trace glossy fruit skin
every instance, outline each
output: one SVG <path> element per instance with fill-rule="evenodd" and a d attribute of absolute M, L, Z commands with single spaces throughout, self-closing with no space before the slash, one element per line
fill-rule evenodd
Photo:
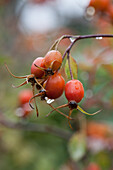
<path fill-rule="evenodd" d="M 84 89 L 82 83 L 78 80 L 73 79 L 73 80 L 68 81 L 65 86 L 65 95 L 68 101 L 71 102 L 69 101 L 74 101 L 78 103 L 81 101 L 84 96 Z"/>
<path fill-rule="evenodd" d="M 20 105 L 23 105 L 29 102 L 30 98 L 34 97 L 33 96 L 33 95 L 32 91 L 28 89 L 23 89 L 25 90 L 21 90 L 18 96 L 18 98 Z"/>
<path fill-rule="evenodd" d="M 65 86 L 65 82 L 63 77 L 62 77 L 60 73 L 56 72 L 55 74 L 49 77 L 45 83 L 46 96 L 51 99 L 55 99 L 61 96 L 63 92 Z"/>
<path fill-rule="evenodd" d="M 45 66 L 46 68 L 50 68 L 51 67 L 51 63 L 53 63 L 53 65 L 52 69 L 56 71 L 59 69 L 62 63 L 62 56 L 60 52 L 56 50 L 52 50 L 48 52 L 45 56 Z M 59 62 L 54 62 L 54 61 L 58 61 Z"/>
<path fill-rule="evenodd" d="M 42 78 L 43 74 L 44 76 L 44 71 L 43 71 L 35 66 L 34 64 L 38 65 L 37 66 L 45 68 L 44 58 L 43 57 L 39 57 L 35 59 L 32 64 L 31 69 L 31 74 L 34 74 L 36 78 Z"/>

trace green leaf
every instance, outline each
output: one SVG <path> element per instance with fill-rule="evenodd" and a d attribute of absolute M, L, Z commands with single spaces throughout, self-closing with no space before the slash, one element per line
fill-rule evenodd
<path fill-rule="evenodd" d="M 84 134 L 76 133 L 78 134 L 74 134 L 71 138 L 68 145 L 68 149 L 71 157 L 74 161 L 78 161 L 85 155 L 86 151 L 86 138 Z"/>
<path fill-rule="evenodd" d="M 77 75 L 78 71 L 77 68 L 77 64 L 75 60 L 71 55 L 70 57 L 70 64 L 72 72 L 73 78 L 76 79 L 77 79 Z M 68 60 L 66 60 L 65 66 L 65 70 L 68 80 L 72 79 L 71 78 L 69 67 Z"/>
<path fill-rule="evenodd" d="M 67 75 L 65 71 L 65 66 L 67 59 L 66 57 L 65 57 L 62 63 L 62 65 L 59 71 L 61 74 L 65 79 L 67 82 Z"/>

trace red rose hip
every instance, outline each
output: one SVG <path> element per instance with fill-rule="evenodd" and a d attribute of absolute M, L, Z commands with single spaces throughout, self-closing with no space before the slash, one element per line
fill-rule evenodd
<path fill-rule="evenodd" d="M 45 67 L 47 68 L 51 68 L 51 66 L 53 70 L 56 71 L 59 69 L 62 63 L 62 56 L 60 52 L 56 50 L 52 50 L 48 52 L 45 56 Z"/>
<path fill-rule="evenodd" d="M 68 101 L 70 102 L 71 101 L 76 101 L 74 102 L 79 103 L 82 99 L 84 96 L 84 91 L 83 84 L 78 80 L 73 79 L 73 80 L 68 81 L 65 86 L 65 95 Z"/>
<path fill-rule="evenodd" d="M 45 88 L 47 97 L 51 99 L 55 99 L 61 96 L 63 92 L 65 84 L 64 78 L 62 77 L 60 73 L 56 72 L 55 74 L 49 77 L 45 83 L 44 87 L 45 85 Z"/>
<path fill-rule="evenodd" d="M 40 67 L 45 68 L 44 58 L 43 57 L 39 57 L 35 59 L 32 64 L 31 69 L 31 74 L 34 74 L 36 78 L 42 78 L 43 74 L 44 76 L 44 71 L 39 68 L 38 69 L 35 65 L 39 66 Z"/>

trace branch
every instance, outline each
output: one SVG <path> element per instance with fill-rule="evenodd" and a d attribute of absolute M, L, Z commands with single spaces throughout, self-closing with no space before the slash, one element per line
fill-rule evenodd
<path fill-rule="evenodd" d="M 51 134 L 56 136 L 67 140 L 71 137 L 72 134 L 73 133 L 67 130 L 64 130 L 60 128 L 50 125 L 43 124 L 31 123 L 27 123 L 19 122 L 17 123 L 10 120 L 6 120 L 6 119 L 3 114 L 0 113 L 0 125 L 4 126 L 4 127 L 13 129 L 28 131 L 32 132 L 47 133 Z"/>
<path fill-rule="evenodd" d="M 111 34 L 93 34 L 89 35 L 65 35 L 58 39 L 61 40 L 68 38 L 68 39 L 71 38 L 76 39 L 74 40 L 73 41 L 68 47 L 64 53 L 62 57 L 63 61 L 67 53 L 70 53 L 70 51 L 73 46 L 78 40 L 85 39 L 89 39 L 94 38 L 98 39 L 107 38 L 113 38 L 113 35 Z M 58 45 L 59 43 L 57 39 Z"/>
<path fill-rule="evenodd" d="M 113 35 L 111 34 L 93 34 L 91 35 L 85 35 L 73 36 L 70 38 L 75 38 L 75 39 L 70 45 L 66 51 L 70 51 L 73 46 L 78 40 L 85 39 L 89 39 L 94 38 L 98 39 L 102 38 L 100 39 L 105 38 L 113 38 Z"/>

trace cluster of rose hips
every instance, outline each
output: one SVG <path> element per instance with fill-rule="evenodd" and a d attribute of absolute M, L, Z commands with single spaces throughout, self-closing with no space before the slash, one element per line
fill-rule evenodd
<path fill-rule="evenodd" d="M 47 116 L 53 112 L 55 110 L 67 118 L 70 126 L 71 127 L 69 120 L 72 120 L 71 116 L 73 109 L 76 109 L 80 111 L 85 114 L 89 115 L 93 115 L 99 112 L 99 111 L 96 112 L 92 114 L 90 114 L 84 111 L 78 104 L 83 98 L 84 96 L 84 91 L 83 84 L 77 79 L 75 79 L 71 76 L 71 80 L 67 81 L 66 85 L 63 77 L 59 71 L 62 65 L 62 63 L 64 59 L 64 55 L 62 56 L 60 52 L 56 49 L 55 50 L 51 50 L 44 56 L 46 57 L 39 57 L 34 60 L 31 66 L 31 73 L 30 75 L 22 76 L 16 76 L 13 74 L 11 72 L 6 64 L 5 65 L 8 71 L 13 77 L 21 79 L 26 79 L 23 83 L 18 86 L 14 86 L 13 84 L 13 87 L 20 87 L 28 83 L 31 83 L 33 95 L 29 101 L 29 104 L 33 110 L 34 108 L 31 103 L 32 100 L 34 99 L 35 106 L 37 114 L 37 116 L 39 115 L 38 110 L 38 108 L 36 102 L 36 97 L 40 97 L 40 99 L 46 101 L 49 106 L 53 109 Z M 63 93 L 64 90 L 65 94 L 65 95 L 68 101 L 68 103 L 57 107 L 58 108 L 54 108 L 51 103 L 56 99 L 60 97 Z M 70 111 L 69 110 L 69 115 L 67 115 L 57 109 L 64 107 L 69 107 Z M 67 56 L 70 72 L 71 75 L 71 71 L 69 60 L 70 55 L 67 55 Z M 61 38 L 54 44 L 58 46 L 58 44 L 61 40 Z M 35 94 L 35 87 L 38 93 Z M 71 48 L 74 43 L 72 41 Z M 66 39 L 68 37 L 67 35 Z M 65 37 L 64 35 L 63 38 Z"/>

